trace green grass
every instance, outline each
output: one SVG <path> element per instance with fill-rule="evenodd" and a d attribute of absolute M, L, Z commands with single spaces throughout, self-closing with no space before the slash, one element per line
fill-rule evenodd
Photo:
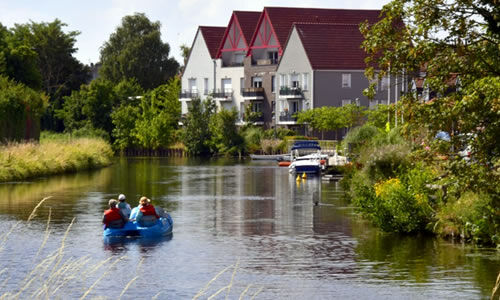
<path fill-rule="evenodd" d="M 39 143 L 28 142 L 24 143 L 11 143 L 6 145 L 0 146 L 0 182 L 20 180 L 41 176 L 94 169 L 110 165 L 112 161 L 113 152 L 109 143 L 99 138 L 72 138 L 68 135 L 43 134 Z"/>

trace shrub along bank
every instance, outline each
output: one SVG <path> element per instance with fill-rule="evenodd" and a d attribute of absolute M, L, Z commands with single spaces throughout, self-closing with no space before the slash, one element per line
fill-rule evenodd
<path fill-rule="evenodd" d="M 42 133 L 40 143 L 27 142 L 25 143 L 12 143 L 0 146 L 0 182 L 25 179 L 40 176 L 94 169 L 110 165 L 112 161 L 113 152 L 109 143 L 99 138 L 72 138 L 68 135 L 49 135 Z"/>
<path fill-rule="evenodd" d="M 351 131 L 344 140 L 358 146 L 352 147 L 353 164 L 344 168 L 345 175 L 343 183 L 348 195 L 360 213 L 384 231 L 407 233 L 429 232 L 444 236 L 475 242 L 481 244 L 500 245 L 500 215 L 498 211 L 498 197 L 499 193 L 498 176 L 493 170 L 498 170 L 498 165 L 489 166 L 456 157 L 444 157 L 437 152 L 439 148 L 420 145 L 411 145 L 402 138 L 397 128 L 388 132 L 368 125 Z M 365 134 L 374 131 L 375 135 Z"/>

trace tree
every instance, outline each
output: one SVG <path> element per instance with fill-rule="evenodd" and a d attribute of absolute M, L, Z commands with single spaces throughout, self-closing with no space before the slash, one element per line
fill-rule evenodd
<path fill-rule="evenodd" d="M 143 13 L 135 13 L 137 14 L 123 17 L 121 25 L 117 29 L 104 44 L 101 49 L 100 58 L 102 65 L 100 73 L 104 78 L 110 80 L 116 84 L 124 79 L 136 78 L 137 82 L 145 89 L 152 89 L 166 82 L 178 72 L 179 65 L 175 59 L 168 57 L 170 49 L 168 44 L 161 41 L 160 22 L 151 22 Z"/>
<path fill-rule="evenodd" d="M 35 91 L 4 76 L 0 76 L 0 142 L 15 140 L 18 141 L 25 139 L 38 139 L 40 132 L 40 118 L 47 104 L 47 97 L 42 93 Z"/>
<path fill-rule="evenodd" d="M 65 130 L 69 132 L 76 130 L 83 127 L 89 127 L 97 129 L 101 129 L 110 134 L 112 130 L 111 113 L 116 101 L 116 97 L 111 82 L 101 79 L 93 80 L 90 85 L 83 85 L 79 91 L 74 91 L 71 95 L 64 98 L 64 103 L 62 109 L 56 111 L 57 117 L 63 120 L 66 129 Z"/>
<path fill-rule="evenodd" d="M 25 40 L 19 41 L 14 41 L 12 32 L 0 24 L 0 73 L 8 77 L 33 89 L 38 90 L 42 87 L 42 78 L 37 63 L 37 53 L 27 44 Z"/>
<path fill-rule="evenodd" d="M 244 138 L 239 133 L 236 124 L 238 117 L 238 111 L 234 107 L 230 110 L 223 109 L 216 114 L 215 114 L 210 123 L 210 130 L 212 134 L 212 144 L 218 152 L 230 155 L 237 153 L 241 156 L 244 146 Z"/>
<path fill-rule="evenodd" d="M 450 2 L 394 0 L 383 8 L 384 19 L 370 27 L 366 22 L 360 27 L 366 39 L 362 45 L 369 55 L 367 61 L 370 65 L 365 72 L 369 79 L 374 80 L 389 73 L 394 75 L 415 74 L 425 78 L 426 87 L 436 92 L 437 96 L 431 101 L 423 103 L 412 93 L 407 93 L 403 99 L 406 123 L 406 132 L 415 138 L 425 129 L 430 137 L 434 137 L 437 131 L 445 130 L 451 133 L 453 143 L 457 142 L 459 132 L 475 135 L 482 145 L 476 150 L 484 160 L 483 163 L 490 163 L 497 158 L 500 152 L 498 127 L 491 126 L 498 123 L 500 118 L 498 101 L 500 90 L 495 89 L 500 79 L 500 65 L 498 61 L 500 57 L 500 34 L 498 18 L 500 8 L 493 1 L 465 0 Z M 374 64 L 381 70 L 376 74 Z M 371 95 L 372 90 L 368 90 L 366 94 Z"/>
<path fill-rule="evenodd" d="M 12 44 L 17 46 L 21 45 L 25 45 L 34 51 L 37 55 L 37 64 L 42 80 L 42 89 L 50 98 L 50 104 L 47 111 L 42 120 L 42 126 L 46 129 L 57 130 L 59 131 L 63 129 L 61 124 L 54 117 L 55 110 L 62 108 L 62 97 L 70 95 L 71 91 L 79 89 L 80 85 L 86 83 L 90 77 L 90 69 L 78 61 L 73 55 L 78 50 L 75 48 L 76 38 L 80 33 L 77 31 L 72 31 L 65 33 L 62 28 L 68 25 L 56 19 L 52 22 L 48 23 L 44 22 L 40 23 L 31 22 L 26 24 L 16 24 L 12 30 Z"/>
<path fill-rule="evenodd" d="M 180 73 L 184 73 L 183 72 L 187 63 L 187 61 L 189 57 L 189 55 L 191 48 L 185 44 L 182 44 L 180 47 L 181 55 L 183 58 L 183 64 L 180 69 Z"/>
<path fill-rule="evenodd" d="M 140 108 L 141 114 L 138 118 L 135 124 L 135 128 L 132 133 L 141 147 L 154 150 L 162 147 L 165 148 L 173 141 L 174 131 L 177 127 L 180 119 L 181 109 L 178 97 L 180 90 L 180 83 L 178 78 L 175 77 L 170 79 L 168 83 L 160 86 L 146 94 L 141 100 Z"/>
<path fill-rule="evenodd" d="M 455 224 L 463 224 L 457 227 L 464 236 L 470 235 L 482 239 L 481 233 L 488 233 L 489 242 L 499 244 L 500 217 L 497 212 L 500 205 L 500 143 L 500 63 L 500 25 L 499 21 L 500 11 L 499 1 L 474 0 L 439 1 L 430 0 L 394 0 L 382 8 L 383 19 L 371 26 L 366 23 L 359 27 L 366 38 L 362 45 L 368 54 L 366 76 L 374 82 L 386 75 L 411 75 L 424 78 L 425 87 L 436 93 L 434 98 L 426 102 L 413 93 L 407 93 L 402 99 L 405 123 L 402 129 L 406 137 L 413 142 L 414 151 L 411 155 L 414 160 L 426 161 L 434 168 L 438 169 L 442 175 L 436 183 L 446 185 L 447 191 L 440 205 L 459 208 L 469 212 L 478 211 L 479 216 L 474 222 L 458 216 Z M 437 131 L 447 131 L 451 137 L 451 146 L 445 145 L 445 153 L 440 152 L 435 138 Z M 467 160 L 458 155 L 460 140 L 466 136 L 471 146 L 471 157 Z M 436 161 L 436 153 L 446 154 L 446 160 Z M 372 97 L 375 88 L 372 84 L 365 94 Z M 469 202 L 461 201 L 469 197 Z"/>
<path fill-rule="evenodd" d="M 198 98 L 192 98 L 185 121 L 182 137 L 183 142 L 187 149 L 188 153 L 198 156 L 207 155 L 211 153 L 210 141 L 211 141 L 210 121 L 215 113 L 216 107 L 215 102 L 209 97 L 203 101 Z"/>

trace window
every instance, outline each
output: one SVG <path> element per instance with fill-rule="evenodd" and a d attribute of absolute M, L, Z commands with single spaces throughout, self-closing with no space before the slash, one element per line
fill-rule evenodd
<path fill-rule="evenodd" d="M 351 86 L 351 74 L 342 74 L 342 88 L 350 88 Z"/>
<path fill-rule="evenodd" d="M 388 89 L 390 84 L 390 80 L 389 77 L 383 77 L 381 83 L 381 90 L 383 91 Z"/>
<path fill-rule="evenodd" d="M 273 64 L 277 64 L 278 62 L 278 52 L 274 51 L 275 52 L 268 52 L 268 57 L 270 60 L 272 65 Z"/>
<path fill-rule="evenodd" d="M 240 89 L 241 95 L 244 89 L 244 77 L 241 77 L 240 80 Z"/>
<path fill-rule="evenodd" d="M 198 89 L 197 91 L 196 78 L 190 78 L 192 79 L 188 79 L 188 87 L 190 92 L 193 93 L 197 93 Z"/>
<path fill-rule="evenodd" d="M 273 101 L 271 103 L 271 107 L 273 114 L 275 111 L 276 103 L 277 102 Z"/>
<path fill-rule="evenodd" d="M 294 88 L 298 88 L 300 87 L 299 76 L 298 74 L 292 74 L 291 77 L 291 87 Z"/>
<path fill-rule="evenodd" d="M 299 105 L 298 101 L 293 101 L 289 104 L 291 104 L 291 114 L 293 114 L 299 111 L 300 111 L 299 106 Z"/>
<path fill-rule="evenodd" d="M 209 90 L 209 83 L 208 78 L 204 78 L 204 95 L 207 95 Z"/>
<path fill-rule="evenodd" d="M 231 78 L 225 78 L 221 80 L 222 91 L 225 93 L 231 93 L 232 91 L 232 85 Z"/>
<path fill-rule="evenodd" d="M 286 74 L 280 74 L 280 86 L 282 87 L 286 87 L 287 85 L 286 78 Z"/>
<path fill-rule="evenodd" d="M 262 77 L 252 77 L 252 87 L 257 88 L 261 88 L 262 86 Z"/>
<path fill-rule="evenodd" d="M 271 92 L 275 92 L 275 81 L 276 79 L 274 75 L 271 77 Z"/>
<path fill-rule="evenodd" d="M 351 99 L 343 99 L 342 102 L 342 106 L 345 106 L 351 104 L 352 100 L 351 102 Z"/>
<path fill-rule="evenodd" d="M 262 112 L 262 102 L 255 102 L 253 103 L 252 104 L 252 112 Z"/>
<path fill-rule="evenodd" d="M 304 90 L 308 90 L 308 85 L 309 77 L 308 79 L 309 75 L 308 77 L 309 74 L 307 73 L 303 73 L 303 83 L 302 85 Z"/>

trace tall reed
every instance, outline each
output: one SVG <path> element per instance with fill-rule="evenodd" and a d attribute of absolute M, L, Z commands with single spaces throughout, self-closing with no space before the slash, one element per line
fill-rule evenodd
<path fill-rule="evenodd" d="M 72 139 L 62 138 L 60 139 L 51 139 L 43 140 L 39 143 L 30 142 L 22 143 L 11 143 L 0 146 L 0 182 L 20 180 L 41 176 L 49 175 L 93 169 L 111 165 L 113 154 L 110 144 L 100 138 L 78 138 Z"/>

